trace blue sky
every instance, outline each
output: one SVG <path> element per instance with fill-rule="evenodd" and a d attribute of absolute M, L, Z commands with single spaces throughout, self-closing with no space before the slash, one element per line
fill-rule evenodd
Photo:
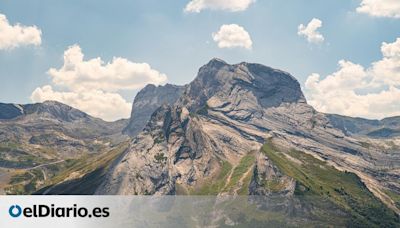
<path fill-rule="evenodd" d="M 168 83 L 179 84 L 189 83 L 196 75 L 198 68 L 214 57 L 222 58 L 229 63 L 248 62 L 255 62 L 288 71 L 298 79 L 303 86 L 310 75 L 317 72 L 320 76 L 320 80 L 339 71 L 338 62 L 343 59 L 362 66 L 366 69 L 373 63 L 382 59 L 381 47 L 383 42 L 392 43 L 400 36 L 400 19 L 395 16 L 375 16 L 355 11 L 361 5 L 361 0 L 258 0 L 249 5 L 245 10 L 234 12 L 224 9 L 205 9 L 198 13 L 183 11 L 190 0 L 116 0 L 112 1 L 92 0 L 81 1 L 77 0 L 60 1 L 48 0 L 2 0 L 0 4 L 0 14 L 4 14 L 12 26 L 18 23 L 25 26 L 35 26 L 41 30 L 41 45 L 22 45 L 16 48 L 0 50 L 0 102 L 12 103 L 29 103 L 34 90 L 45 85 L 52 85 L 53 90 L 65 91 L 67 87 L 53 84 L 51 76 L 47 73 L 50 68 L 60 69 L 63 65 L 63 53 L 72 45 L 77 44 L 85 56 L 85 60 L 99 57 L 105 62 L 110 62 L 115 57 L 121 57 L 135 63 L 148 63 L 152 69 L 166 75 Z M 228 48 L 220 48 L 211 36 L 225 24 L 236 24 L 244 28 L 252 39 L 252 49 L 238 47 Z M 325 37 L 322 43 L 313 43 L 298 35 L 298 25 L 309 23 L 314 17 L 322 21 L 322 27 L 317 30 Z M 322 111 L 376 118 L 397 114 L 396 109 L 400 109 L 400 104 L 391 102 L 391 111 L 369 116 L 371 108 L 359 112 L 346 113 L 343 107 L 331 110 L 323 106 L 324 102 L 316 103 Z M 105 92 L 119 93 L 128 103 L 132 101 L 139 88 L 123 88 L 115 90 L 105 89 Z M 380 84 L 380 89 L 390 86 L 386 84 Z M 389 84 L 395 88 L 399 88 L 399 84 Z M 365 91 L 374 91 L 370 85 Z M 114 119 L 111 114 L 104 119 Z"/>

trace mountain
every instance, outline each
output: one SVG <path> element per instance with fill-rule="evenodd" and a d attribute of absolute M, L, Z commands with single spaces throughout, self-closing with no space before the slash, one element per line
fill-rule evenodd
<path fill-rule="evenodd" d="M 364 135 L 376 138 L 383 138 L 400 136 L 400 117 L 393 117 L 385 118 L 381 120 L 372 120 L 361 118 L 356 118 L 344 116 L 333 114 L 328 114 L 327 116 L 333 126 L 341 130 L 344 134 L 349 135 Z"/>
<path fill-rule="evenodd" d="M 391 210 L 399 214 L 400 166 L 400 154 L 398 141 L 390 139 L 376 139 L 367 137 L 349 136 L 343 133 L 341 128 L 334 124 L 329 115 L 318 112 L 307 103 L 296 79 L 288 73 L 258 64 L 242 63 L 231 65 L 219 59 L 214 59 L 199 69 L 198 75 L 185 89 L 180 98 L 173 105 L 163 105 L 155 111 L 141 133 L 136 136 L 118 162 L 114 163 L 95 194 L 153 195 L 176 194 L 209 195 L 278 195 L 292 198 L 310 194 L 314 197 L 329 198 L 332 203 L 341 208 L 360 222 L 367 219 L 365 225 L 375 224 L 373 220 L 379 214 L 392 223 L 396 218 Z M 306 165 L 311 169 L 304 169 Z"/>
<path fill-rule="evenodd" d="M 53 101 L 48 101 L 41 103 L 23 105 L 11 104 L 0 104 L 0 190 L 4 190 L 8 193 L 28 193 L 34 191 L 44 185 L 46 181 L 64 169 L 73 162 L 84 157 L 97 156 L 97 155 L 110 150 L 127 138 L 121 134 L 122 129 L 126 126 L 128 120 L 122 120 L 114 122 L 106 122 L 100 119 L 92 117 L 83 112 L 61 103 Z"/>
<path fill-rule="evenodd" d="M 184 90 L 185 86 L 179 86 L 168 84 L 161 86 L 157 86 L 149 84 L 140 91 L 136 96 L 134 100 L 132 109 L 131 116 L 128 126 L 124 129 L 124 133 L 131 136 L 136 136 L 144 127 L 150 118 L 153 112 L 159 107 L 164 104 L 170 105 L 175 103 L 181 95 Z"/>
<path fill-rule="evenodd" d="M 17 151 L 26 151 L 34 157 L 54 156 L 55 158 L 41 162 L 44 168 L 31 165 L 13 170 L 23 170 L 23 175 L 13 174 L 11 182 L 12 190 L 6 193 L 67 194 L 175 195 L 247 195 L 264 197 L 264 199 L 279 198 L 278 208 L 284 208 L 282 214 L 273 214 L 278 218 L 296 217 L 288 223 L 294 225 L 299 221 L 318 226 L 382 227 L 395 227 L 399 225 L 400 201 L 400 138 L 391 133 L 388 137 L 378 132 L 379 137 L 370 133 L 383 128 L 396 129 L 398 118 L 394 117 L 379 121 L 374 121 L 320 113 L 308 104 L 296 79 L 289 73 L 258 64 L 244 62 L 231 65 L 219 59 L 214 59 L 201 67 L 196 78 L 186 86 L 147 86 L 135 97 L 131 120 L 107 123 L 66 107 L 27 108 L 23 105 L 4 105 L 4 119 L 0 123 L 1 128 L 9 127 L 0 134 L 4 140 L 18 141 L 4 151 L 15 151 L 14 156 L 4 155 L 8 159 L 25 157 Z M 50 168 L 59 170 L 44 178 L 40 171 L 48 172 Z M 123 128 L 132 138 L 127 142 L 120 132 Z M 103 146 L 99 148 L 92 144 L 100 141 Z M 57 162 L 61 159 L 61 165 L 55 168 L 53 162 Z M 39 147 L 47 150 L 37 151 Z M 12 164 L 24 164 L 20 161 Z"/>

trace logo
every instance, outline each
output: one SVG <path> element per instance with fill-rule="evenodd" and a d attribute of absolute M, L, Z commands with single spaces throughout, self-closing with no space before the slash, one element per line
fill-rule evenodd
<path fill-rule="evenodd" d="M 84 218 L 85 217 L 89 218 L 96 217 L 94 218 L 105 217 L 109 217 L 110 213 L 108 207 L 101 208 L 97 207 L 90 209 L 83 207 L 78 207 L 77 203 L 70 207 L 58 207 L 52 203 L 50 206 L 41 204 L 37 205 L 35 204 L 30 207 L 26 207 L 22 208 L 18 205 L 10 205 L 9 212 L 10 216 L 16 218 L 21 216 L 29 218 L 32 217 L 74 217 L 72 218 L 80 217 Z"/>
<path fill-rule="evenodd" d="M 9 212 L 10 216 L 15 218 L 20 216 L 22 214 L 22 210 L 20 206 L 18 205 L 13 205 L 9 208 Z"/>

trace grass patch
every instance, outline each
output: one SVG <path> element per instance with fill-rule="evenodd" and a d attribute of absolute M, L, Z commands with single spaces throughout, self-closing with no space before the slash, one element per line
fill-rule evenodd
<path fill-rule="evenodd" d="M 243 181 L 243 185 L 241 187 L 238 191 L 238 195 L 249 195 L 249 188 L 250 184 L 253 174 L 253 172 L 248 172 L 250 173 L 247 173 L 246 177 L 244 177 Z"/>
<path fill-rule="evenodd" d="M 76 194 L 91 194 L 101 181 L 101 178 L 104 174 L 107 167 L 127 148 L 129 143 L 125 142 L 111 150 L 103 153 L 95 154 L 86 154 L 77 159 L 68 159 L 61 163 L 47 165 L 42 167 L 20 172 L 12 177 L 10 183 L 5 189 L 8 194 L 42 194 L 48 187 L 54 187 L 54 191 L 49 192 L 49 194 L 61 194 L 65 193 Z M 43 173 L 46 173 L 47 179 L 45 182 Z"/>
<path fill-rule="evenodd" d="M 12 176 L 10 181 L 9 186 L 6 187 L 5 190 L 8 194 L 14 194 L 16 195 L 29 194 L 35 191 L 40 183 L 38 182 L 43 182 L 44 180 L 43 172 L 39 169 L 34 169 L 27 171 L 23 171 L 20 173 L 15 174 L 17 175 Z"/>
<path fill-rule="evenodd" d="M 253 154 L 248 154 L 241 159 L 239 163 L 234 169 L 229 182 L 225 188 L 224 191 L 229 191 L 233 189 L 238 183 L 240 180 L 247 172 L 253 165 L 255 161 L 255 158 Z M 242 188 L 246 188 L 246 186 L 242 186 Z M 244 181 L 246 180 L 246 177 L 243 178 L 245 178 Z M 250 181 L 247 182 L 250 183 Z M 247 187 L 248 189 L 248 184 Z"/>
<path fill-rule="evenodd" d="M 378 226 L 385 227 L 393 227 L 399 224 L 399 220 L 393 211 L 388 208 L 377 198 L 373 195 L 355 174 L 348 172 L 342 172 L 329 165 L 325 162 L 315 158 L 312 156 L 299 151 L 292 150 L 285 153 L 303 162 L 299 165 L 289 159 L 269 142 L 262 147 L 262 152 L 266 154 L 277 167 L 285 174 L 295 179 L 297 183 L 296 187 L 295 194 L 299 196 L 313 196 L 314 200 L 316 195 L 321 198 L 327 199 L 346 211 L 349 212 L 352 218 L 349 225 L 354 226 L 359 226 L 374 227 Z"/>
<path fill-rule="evenodd" d="M 285 182 L 281 181 L 279 178 L 275 178 L 270 180 L 265 180 L 262 184 L 262 186 L 268 189 L 273 193 L 279 192 L 283 190 L 285 187 Z"/>
<path fill-rule="evenodd" d="M 125 151 L 129 147 L 129 142 L 124 142 L 110 151 L 96 155 L 86 155 L 79 159 L 74 160 L 70 159 L 65 161 L 66 169 L 54 177 L 49 180 L 46 184 L 49 188 L 51 186 L 55 189 L 49 193 L 52 194 L 93 194 L 95 190 L 100 183 L 107 169 L 115 159 Z M 44 192 L 47 188 L 44 188 L 35 193 L 40 194 Z M 70 178 L 74 174 L 79 176 Z"/>
<path fill-rule="evenodd" d="M 217 195 L 222 192 L 227 192 L 231 191 L 236 187 L 238 187 L 237 192 L 240 195 L 248 195 L 249 191 L 249 186 L 252 176 L 252 172 L 247 173 L 248 171 L 253 165 L 255 161 L 255 158 L 253 154 L 248 154 L 241 159 L 238 165 L 234 169 L 229 162 L 225 161 L 221 161 L 221 169 L 217 177 L 213 180 L 211 180 L 211 184 L 208 183 L 203 185 L 199 190 L 191 191 L 190 194 L 195 195 Z M 242 180 L 242 185 L 238 186 L 239 180 Z M 226 183 L 229 177 L 230 175 L 230 179 L 228 183 Z"/>
<path fill-rule="evenodd" d="M 400 208 L 400 194 L 394 192 L 389 190 L 385 190 L 384 192 L 394 201 L 397 208 Z"/>
<path fill-rule="evenodd" d="M 232 165 L 227 161 L 222 160 L 224 161 L 221 161 L 221 168 L 217 177 L 213 180 L 211 180 L 211 183 L 207 183 L 202 186 L 197 190 L 193 190 L 188 192 L 192 195 L 218 195 L 221 191 L 224 186 L 229 175 L 232 169 Z"/>

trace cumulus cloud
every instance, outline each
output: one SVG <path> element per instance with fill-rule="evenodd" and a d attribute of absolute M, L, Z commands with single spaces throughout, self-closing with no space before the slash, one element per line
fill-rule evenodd
<path fill-rule="evenodd" d="M 167 76 L 151 68 L 149 64 L 145 63 L 135 63 L 123 58 L 118 57 L 114 57 L 111 62 L 105 63 L 100 57 L 84 61 L 84 55 L 78 45 L 74 45 L 69 47 L 64 53 L 64 65 L 59 69 L 52 68 L 47 72 L 52 78 L 54 84 L 67 87 L 73 90 L 97 89 L 107 91 L 114 91 L 126 89 L 138 89 L 150 83 L 157 85 L 166 82 Z"/>
<path fill-rule="evenodd" d="M 253 48 L 252 47 L 252 41 L 250 36 L 248 32 L 242 27 L 236 24 L 230 24 L 228 25 L 222 25 L 219 30 L 218 32 L 212 34 L 212 37 L 215 42 L 217 42 L 219 48 L 232 48 L 239 47 L 249 49 Z"/>
<path fill-rule="evenodd" d="M 186 6 L 184 10 L 186 12 L 191 12 L 198 13 L 204 9 L 219 10 L 231 11 L 232 12 L 243 11 L 247 9 L 255 0 L 232 0 L 228 1 L 224 0 L 191 0 Z"/>
<path fill-rule="evenodd" d="M 308 42 L 313 43 L 322 43 L 324 40 L 324 36 L 318 31 L 317 31 L 321 26 L 322 28 L 322 21 L 316 18 L 314 18 L 305 26 L 304 24 L 300 24 L 298 27 L 298 35 L 306 38 Z"/>
<path fill-rule="evenodd" d="M 381 50 L 383 57 L 381 60 L 372 63 L 370 67 L 366 69 L 362 66 L 351 62 L 343 60 L 339 61 L 339 70 L 322 79 L 319 74 L 314 73 L 308 77 L 305 83 L 305 92 L 310 104 L 320 111 L 328 113 L 336 113 L 351 116 L 375 119 L 379 119 L 390 116 L 395 116 L 400 115 L 400 37 L 394 43 L 382 43 Z"/>
<path fill-rule="evenodd" d="M 117 119 L 125 118 L 129 117 L 132 105 L 132 104 L 128 102 L 120 95 L 116 93 L 112 93 L 104 92 L 100 90 L 91 90 L 79 92 L 62 92 L 54 91 L 51 85 L 47 85 L 42 87 L 36 88 L 33 92 L 30 99 L 34 102 L 43 102 L 47 100 L 53 100 L 58 101 L 79 109 L 93 116 L 98 117 L 104 120 L 109 121 L 113 121 Z"/>
<path fill-rule="evenodd" d="M 122 90 L 137 89 L 142 87 L 149 83 L 157 85 L 166 82 L 167 76 L 151 68 L 149 64 L 145 63 L 135 63 L 123 58 L 118 57 L 114 57 L 112 61 L 107 63 L 103 62 L 100 57 L 88 60 L 84 60 L 84 55 L 81 49 L 78 45 L 72 45 L 64 53 L 64 65 L 59 69 L 52 68 L 47 72 L 51 76 L 53 85 L 48 85 L 37 88 L 32 92 L 31 99 L 34 102 L 42 102 L 48 100 L 55 100 L 79 109 L 86 112 L 91 115 L 110 121 L 129 117 L 131 109 L 131 103 L 127 101 L 117 92 Z M 58 91 L 52 88 L 55 86 L 62 89 Z"/>
<path fill-rule="evenodd" d="M 374 84 L 386 84 L 392 86 L 400 86 L 400 38 L 397 38 L 395 42 L 389 43 L 383 42 L 381 47 L 381 51 L 383 55 L 383 59 L 372 64 L 371 74 L 374 76 Z"/>
<path fill-rule="evenodd" d="M 396 0 L 362 0 L 361 5 L 357 8 L 357 12 L 367 14 L 371 16 L 378 17 L 385 17 L 400 18 L 400 1 Z"/>
<path fill-rule="evenodd" d="M 0 13 L 0 49 L 13 49 L 21 46 L 32 45 L 39 46 L 41 43 L 41 37 L 42 31 L 35 26 L 26 26 L 18 24 L 12 25 L 8 21 L 6 16 Z"/>

